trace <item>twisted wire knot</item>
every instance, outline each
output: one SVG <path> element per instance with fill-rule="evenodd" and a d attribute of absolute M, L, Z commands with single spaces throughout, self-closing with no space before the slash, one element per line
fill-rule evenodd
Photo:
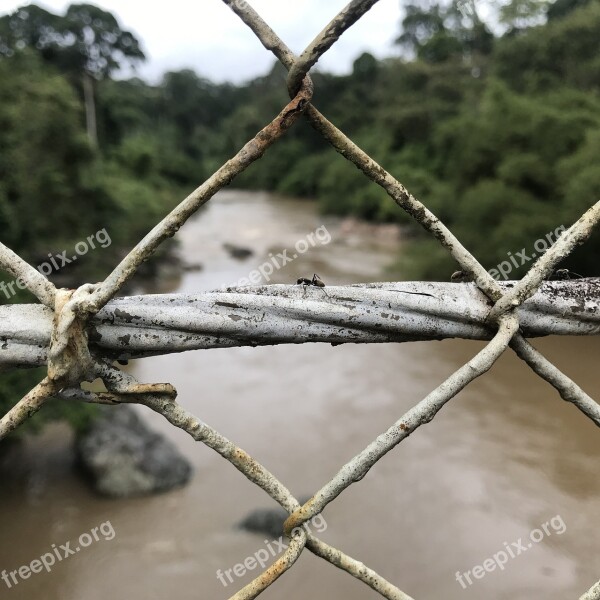
<path fill-rule="evenodd" d="M 94 360 L 90 353 L 88 345 L 87 322 L 90 315 L 84 311 L 80 310 L 81 305 L 98 286 L 91 284 L 86 284 L 75 290 L 57 289 L 55 298 L 53 327 L 48 357 L 48 375 L 49 379 L 64 387 L 78 386 L 82 381 L 91 381 L 95 378 L 94 369 Z"/>

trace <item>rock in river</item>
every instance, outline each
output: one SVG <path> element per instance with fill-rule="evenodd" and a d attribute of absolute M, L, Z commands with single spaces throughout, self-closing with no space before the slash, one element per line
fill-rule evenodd
<path fill-rule="evenodd" d="M 135 410 L 128 406 L 122 405 L 111 407 L 100 407 L 102 411 L 101 416 L 94 422 L 89 430 L 81 435 L 77 442 L 77 453 L 82 466 L 91 476 L 94 488 L 103 495 L 114 497 L 129 497 L 164 492 L 183 485 L 189 481 L 192 473 L 191 465 L 177 450 L 172 444 L 161 435 L 149 430 Z"/>
<path fill-rule="evenodd" d="M 231 257 L 239 260 L 243 260 L 253 255 L 254 253 L 251 249 L 235 245 L 228 243 L 224 243 L 223 246 L 225 250 L 229 253 Z"/>
<path fill-rule="evenodd" d="M 283 534 L 283 525 L 289 514 L 282 508 L 259 508 L 250 512 L 242 521 L 237 524 L 238 528 L 257 534 L 266 534 L 273 538 L 277 538 Z M 302 496 L 299 501 L 301 504 L 305 504 L 311 496 Z"/>

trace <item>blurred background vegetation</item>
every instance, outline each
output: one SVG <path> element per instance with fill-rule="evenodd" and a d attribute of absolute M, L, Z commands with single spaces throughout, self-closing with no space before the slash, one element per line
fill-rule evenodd
<path fill-rule="evenodd" d="M 596 0 L 516 0 L 501 3 L 490 24 L 480 18 L 476 0 L 441 2 L 415 0 L 407 6 L 397 39 L 403 57 L 378 60 L 368 53 L 358 57 L 349 76 L 315 72 L 315 103 L 321 111 L 437 214 L 488 269 L 505 259 L 507 251 L 518 252 L 563 224 L 569 226 L 598 198 L 600 187 L 600 53 L 600 2 Z M 287 103 L 284 68 L 277 65 L 266 75 L 242 85 L 212 83 L 191 70 L 166 73 L 158 86 L 137 79 L 114 79 L 120 68 L 145 60 L 141 41 L 121 26 L 113 15 L 89 4 L 72 5 L 64 15 L 55 15 L 32 3 L 0 18 L 0 226 L 2 241 L 34 265 L 105 227 L 114 243 L 101 253 L 92 253 L 70 273 L 74 281 L 97 280 L 173 206 L 228 159 Z M 276 191 L 283 194 L 317 199 L 322 212 L 404 224 L 410 241 L 399 260 L 405 278 L 447 280 L 454 267 L 444 251 L 414 227 L 394 203 L 301 121 L 263 158 L 238 179 L 235 187 Z M 40 374 L 12 373 L 0 381 L 0 413 L 4 413 Z M 598 234 L 564 265 L 584 275 L 597 275 Z M 68 411 L 58 404 L 43 416 L 68 416 L 79 424 L 89 413 Z M 32 301 L 24 292 L 2 302 Z"/>

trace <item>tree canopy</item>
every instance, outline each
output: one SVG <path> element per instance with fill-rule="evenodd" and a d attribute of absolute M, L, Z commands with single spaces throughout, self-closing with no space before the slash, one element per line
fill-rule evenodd
<path fill-rule="evenodd" d="M 85 104 L 88 138 L 93 147 L 97 147 L 97 119 L 95 101 L 94 81 L 101 81 L 127 64 L 134 65 L 145 58 L 139 42 L 132 33 L 121 28 L 116 18 L 110 13 L 90 4 L 74 4 L 69 6 L 64 16 L 54 14 L 32 3 L 19 8 L 12 13 L 0 18 L 0 56 L 11 57 L 20 51 L 27 50 L 37 51 L 47 61 L 69 75 L 76 86 L 81 85 Z"/>
<path fill-rule="evenodd" d="M 134 64 L 145 59 L 140 43 L 132 33 L 122 29 L 114 15 L 91 4 L 74 4 L 69 6 L 64 16 L 54 14 L 35 4 L 28 4 L 0 18 L 0 56 L 11 57 L 18 51 L 28 48 L 38 51 L 43 58 L 67 73 L 86 73 L 98 80 L 104 79 L 127 64 Z"/>

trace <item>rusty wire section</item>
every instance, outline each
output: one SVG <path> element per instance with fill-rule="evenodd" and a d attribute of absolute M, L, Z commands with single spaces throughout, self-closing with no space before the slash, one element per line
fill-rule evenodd
<path fill-rule="evenodd" d="M 534 295 L 559 262 L 587 239 L 600 219 L 600 202 L 596 203 L 539 258 L 525 277 L 511 290 L 505 291 L 441 221 L 395 179 L 330 122 L 311 103 L 314 88 L 308 72 L 346 30 L 361 18 L 379 0 L 352 0 L 309 45 L 299 58 L 294 54 L 246 1 L 223 0 L 255 34 L 265 48 L 271 51 L 289 71 L 287 86 L 292 101 L 232 158 L 167 216 L 132 250 L 103 282 L 95 285 L 87 284 L 74 291 L 57 290 L 49 281 L 0 242 L 0 268 L 23 280 L 34 295 L 54 312 L 54 320 L 47 361 L 48 375 L 0 420 L 0 441 L 42 407 L 47 399 L 59 395 L 73 400 L 106 404 L 137 403 L 149 407 L 196 440 L 212 448 L 283 507 L 290 514 L 283 528 L 291 541 L 287 550 L 275 563 L 230 599 L 238 600 L 255 598 L 294 565 L 305 548 L 355 577 L 389 600 L 413 600 L 408 595 L 362 563 L 320 540 L 300 526 L 320 512 L 353 483 L 361 480 L 378 461 L 420 426 L 430 422 L 441 408 L 471 382 L 488 371 L 508 346 L 541 377 L 550 383 L 565 400 L 573 403 L 599 426 L 600 406 L 529 343 L 520 333 L 517 308 Z M 491 302 L 485 322 L 497 332 L 488 345 L 352 459 L 303 506 L 278 479 L 243 450 L 176 403 L 176 390 L 169 384 L 143 384 L 114 367 L 110 359 L 102 356 L 98 349 L 90 350 L 87 329 L 90 319 L 106 305 L 164 240 L 174 235 L 193 213 L 261 156 L 302 116 L 340 153 L 375 183 L 383 188 L 394 201 L 442 244 Z M 79 384 L 100 377 L 108 390 L 101 393 L 84 392 Z M 582 595 L 580 600 L 600 600 L 599 582 Z"/>

